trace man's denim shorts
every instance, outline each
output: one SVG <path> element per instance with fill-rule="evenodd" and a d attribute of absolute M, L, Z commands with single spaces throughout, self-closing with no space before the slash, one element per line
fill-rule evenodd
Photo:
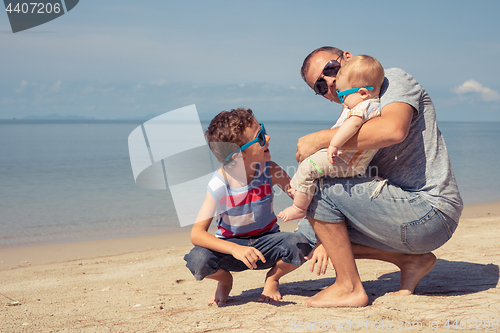
<path fill-rule="evenodd" d="M 321 190 L 317 192 L 308 209 L 307 216 L 316 220 L 326 222 L 336 223 L 345 221 L 352 242 L 370 247 L 392 252 L 417 254 L 430 252 L 438 248 L 449 240 L 457 227 L 458 223 L 439 210 L 430 205 L 426 199 L 417 193 L 405 191 L 378 178 L 327 178 L 319 180 Z M 314 231 L 306 220 L 301 220 L 297 232 L 304 235 L 313 245 L 315 241 Z"/>

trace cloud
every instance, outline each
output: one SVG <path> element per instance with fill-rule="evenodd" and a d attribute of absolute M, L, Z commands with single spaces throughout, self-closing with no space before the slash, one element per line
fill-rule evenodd
<path fill-rule="evenodd" d="M 59 92 L 61 88 L 62 81 L 60 80 L 59 80 L 53 84 L 50 88 L 50 91 L 53 92 Z"/>
<path fill-rule="evenodd" d="M 476 93 L 480 94 L 482 100 L 486 102 L 491 101 L 496 101 L 500 100 L 500 93 L 487 87 L 485 87 L 480 83 L 474 80 L 468 80 L 458 87 L 455 87 L 452 91 L 457 94 L 460 95 L 468 93 Z"/>
<path fill-rule="evenodd" d="M 15 90 L 16 93 L 20 93 L 24 91 L 25 87 L 29 85 L 28 81 L 22 80 L 20 85 Z"/>
<path fill-rule="evenodd" d="M 163 86 L 168 83 L 167 82 L 167 81 L 163 79 L 159 80 L 155 80 L 151 81 L 151 85 L 156 86 Z"/>

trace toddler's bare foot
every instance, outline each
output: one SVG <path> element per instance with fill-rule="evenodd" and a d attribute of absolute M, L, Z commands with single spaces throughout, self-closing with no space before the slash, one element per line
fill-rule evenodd
<path fill-rule="evenodd" d="M 306 211 L 305 209 L 301 209 L 298 207 L 294 205 L 292 205 L 279 213 L 278 216 L 280 218 L 285 222 L 292 220 L 299 219 L 300 219 L 306 216 Z"/>
<path fill-rule="evenodd" d="M 208 305 L 215 305 L 220 306 L 226 303 L 230 292 L 232 288 L 233 278 L 231 274 L 228 271 L 220 270 L 213 275 L 216 275 L 218 283 L 216 290 L 213 297 L 208 300 Z"/>
<path fill-rule="evenodd" d="M 282 297 L 279 291 L 279 281 L 277 281 L 271 278 L 267 278 L 265 284 L 264 289 L 258 300 L 260 302 L 271 302 L 281 300 Z"/>

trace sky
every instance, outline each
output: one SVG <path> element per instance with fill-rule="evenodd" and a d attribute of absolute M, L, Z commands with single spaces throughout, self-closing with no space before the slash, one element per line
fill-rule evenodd
<path fill-rule="evenodd" d="M 0 15 L 0 119 L 8 119 L 52 115 L 93 117 L 97 119 L 147 118 L 195 103 L 201 119 L 208 120 L 221 111 L 241 107 L 252 108 L 259 120 L 326 120 L 333 124 L 340 113 L 341 106 L 316 95 L 302 80 L 299 73 L 303 59 L 315 48 L 327 45 L 335 46 L 355 54 L 369 54 L 378 59 L 385 68 L 399 67 L 411 74 L 427 91 L 435 104 L 439 121 L 500 121 L 500 25 L 500 0 L 486 0 L 478 2 L 456 0 L 424 1 L 310 1 L 260 0 L 248 1 L 82 0 L 71 11 L 52 21 L 22 32 L 12 33 L 6 12 Z"/>

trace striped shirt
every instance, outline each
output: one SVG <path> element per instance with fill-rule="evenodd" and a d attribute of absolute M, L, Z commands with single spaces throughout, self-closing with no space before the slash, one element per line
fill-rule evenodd
<path fill-rule="evenodd" d="M 279 226 L 273 210 L 273 204 L 274 192 L 270 173 L 269 162 L 257 164 L 254 177 L 250 184 L 241 188 L 231 188 L 219 173 L 215 172 L 208 185 L 208 191 L 214 199 L 217 204 L 216 220 L 217 222 L 217 229 L 215 236 L 219 238 L 229 238 L 233 237 L 248 238 L 272 232 L 279 232 Z"/>
<path fill-rule="evenodd" d="M 374 117 L 380 116 L 380 101 L 378 97 L 361 102 L 351 109 L 344 108 L 340 116 L 335 124 L 332 128 L 340 127 L 344 122 L 352 116 L 357 116 L 363 119 L 363 123 Z M 344 161 L 348 165 L 359 174 L 364 174 L 366 169 L 378 150 L 379 149 L 373 149 L 369 150 L 339 150 L 338 157 Z"/>

